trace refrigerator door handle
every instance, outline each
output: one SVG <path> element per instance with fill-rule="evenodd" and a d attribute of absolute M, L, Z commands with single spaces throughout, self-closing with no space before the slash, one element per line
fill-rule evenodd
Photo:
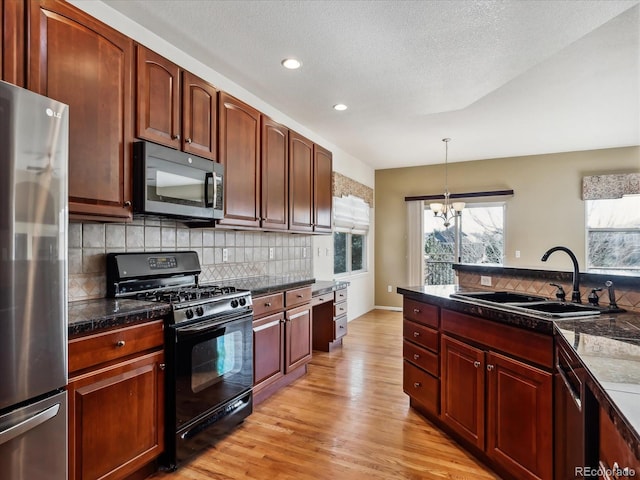
<path fill-rule="evenodd" d="M 8 429 L 0 431 L 0 445 L 4 444 L 28 431 L 33 429 L 54 417 L 57 415 L 61 405 L 58 403 L 13 426 L 9 427 Z"/>

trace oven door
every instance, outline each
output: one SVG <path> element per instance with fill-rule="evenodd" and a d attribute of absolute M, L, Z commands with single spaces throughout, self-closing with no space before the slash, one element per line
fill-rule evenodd
<path fill-rule="evenodd" d="M 199 419 L 209 413 L 214 411 L 227 402 L 251 389 L 253 382 L 253 363 L 252 314 L 248 313 L 240 317 L 236 316 L 230 319 L 220 320 L 205 320 L 186 326 L 175 327 L 175 357 L 171 359 L 170 368 L 175 376 L 174 384 L 175 416 L 175 429 L 180 430 L 183 426 Z"/>

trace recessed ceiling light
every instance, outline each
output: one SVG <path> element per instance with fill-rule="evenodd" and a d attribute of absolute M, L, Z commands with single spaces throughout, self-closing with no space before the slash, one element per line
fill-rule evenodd
<path fill-rule="evenodd" d="M 333 108 L 338 111 L 343 111 L 348 109 L 347 105 L 341 103 L 333 105 Z"/>
<path fill-rule="evenodd" d="M 281 61 L 281 63 L 285 68 L 293 70 L 298 69 L 302 65 L 300 61 L 294 58 L 286 58 Z"/>

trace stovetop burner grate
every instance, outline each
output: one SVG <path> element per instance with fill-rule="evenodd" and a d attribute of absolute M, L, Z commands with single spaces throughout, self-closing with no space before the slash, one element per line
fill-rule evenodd
<path fill-rule="evenodd" d="M 137 298 L 140 300 L 164 302 L 173 304 L 206 299 L 211 299 L 237 292 L 236 288 L 232 286 L 193 286 L 176 289 L 158 290 L 138 293 Z"/>

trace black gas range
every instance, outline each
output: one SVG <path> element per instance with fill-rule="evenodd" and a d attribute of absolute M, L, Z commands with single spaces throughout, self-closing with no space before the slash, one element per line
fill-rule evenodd
<path fill-rule="evenodd" d="M 252 412 L 253 358 L 252 325 L 252 301 L 250 291 L 227 286 L 199 285 L 198 280 L 201 270 L 196 251 L 174 252 L 110 253 L 107 257 L 107 288 L 109 296 L 168 303 L 172 311 L 165 324 L 166 375 L 165 380 L 166 443 L 163 464 L 173 470 L 180 464 L 226 435 Z"/>

